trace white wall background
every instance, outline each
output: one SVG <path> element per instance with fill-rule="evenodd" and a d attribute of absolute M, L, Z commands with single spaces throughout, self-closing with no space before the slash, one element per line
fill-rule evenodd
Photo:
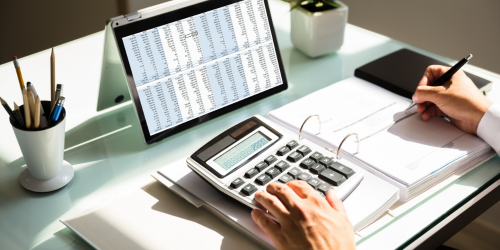
<path fill-rule="evenodd" d="M 400 0 L 341 0 L 349 6 L 349 13 L 348 22 L 366 29 L 376 32 L 429 51 L 457 60 L 461 59 L 471 52 L 474 56 L 470 63 L 500 74 L 500 0 L 422 0 L 418 1 Z"/>

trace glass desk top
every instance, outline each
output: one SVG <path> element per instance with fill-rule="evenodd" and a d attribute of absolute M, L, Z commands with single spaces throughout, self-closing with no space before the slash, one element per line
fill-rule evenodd
<path fill-rule="evenodd" d="M 30 192 L 20 186 L 19 177 L 26 165 L 4 111 L 0 113 L 0 248 L 13 249 L 54 249 L 91 248 L 86 243 L 63 225 L 59 220 L 79 213 L 102 202 L 110 197 L 141 186 L 145 180 L 150 180 L 150 173 L 191 153 L 228 127 L 253 115 L 265 116 L 270 111 L 338 81 L 353 76 L 355 68 L 402 48 L 408 48 L 449 63 L 454 61 L 351 25 L 347 26 L 344 45 L 339 52 L 312 60 L 294 48 L 290 40 L 290 17 L 287 3 L 271 0 L 270 5 L 289 86 L 288 90 L 227 114 L 223 116 L 149 146 L 145 146 L 131 102 L 100 112 L 96 110 L 104 32 L 93 34 L 55 48 L 56 60 L 57 82 L 65 84 L 66 107 L 68 114 L 65 151 L 65 160 L 71 163 L 75 170 L 75 177 L 69 185 L 58 191 L 42 194 Z M 368 248 L 382 244 L 390 248 L 399 247 L 427 226 L 442 219 L 441 215 L 457 209 L 456 205 L 483 189 L 499 178 L 500 170 L 500 158 L 497 156 L 467 174 L 443 186 L 432 196 L 411 206 L 409 210 L 397 216 L 375 231 L 358 238 L 358 248 Z M 39 94 L 48 96 L 50 49 L 20 59 L 25 81 L 32 81 L 37 87 Z M 11 63 L 0 65 L 0 94 L 9 102 L 23 103 L 18 89 L 16 74 Z M 400 240 L 384 243 L 391 233 L 409 222 L 415 223 Z M 468 65 L 464 69 L 498 83 L 499 75 Z M 427 219 L 417 223 L 411 218 L 416 218 L 424 212 Z M 489 98 L 500 101 L 494 88 Z"/>

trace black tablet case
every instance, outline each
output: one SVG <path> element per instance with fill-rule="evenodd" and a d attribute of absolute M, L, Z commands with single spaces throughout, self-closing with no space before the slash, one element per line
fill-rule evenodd
<path fill-rule="evenodd" d="M 398 94 L 407 98 L 411 98 L 415 91 L 427 67 L 431 65 L 439 65 L 450 66 L 450 65 L 407 49 L 402 49 L 364 65 L 355 70 L 355 76 L 375 84 L 397 94 Z M 491 83 L 490 81 L 466 72 L 466 73 L 476 85 L 480 89 Z"/>

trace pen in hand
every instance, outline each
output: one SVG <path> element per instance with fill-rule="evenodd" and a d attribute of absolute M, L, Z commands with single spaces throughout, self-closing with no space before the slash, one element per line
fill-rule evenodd
<path fill-rule="evenodd" d="M 454 74 L 459 70 L 467 63 L 469 62 L 469 61 L 473 56 L 471 53 L 470 55 L 464 58 L 456 64 L 451 68 L 444 74 L 434 82 L 431 86 L 440 86 L 442 85 L 451 79 Z M 412 101 L 412 102 L 408 108 L 404 110 L 406 111 L 417 105 L 417 104 Z"/>

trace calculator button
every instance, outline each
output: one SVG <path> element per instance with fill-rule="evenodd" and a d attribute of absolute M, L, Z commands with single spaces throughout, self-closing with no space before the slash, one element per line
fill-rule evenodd
<path fill-rule="evenodd" d="M 306 181 L 310 179 L 312 176 L 309 174 L 304 172 L 300 174 L 299 174 L 297 178 L 298 180 L 302 180 Z"/>
<path fill-rule="evenodd" d="M 344 176 L 330 169 L 325 169 L 319 176 L 319 178 L 332 185 L 337 186 L 341 185 L 346 179 Z"/>
<path fill-rule="evenodd" d="M 303 172 L 299 169 L 295 167 L 291 169 L 288 173 L 290 175 L 295 179 L 297 179 L 298 175 L 302 173 Z"/>
<path fill-rule="evenodd" d="M 327 169 L 323 166 L 323 165 L 315 163 L 314 164 L 310 169 L 309 168 L 310 172 L 311 172 L 318 175 L 323 171 Z"/>
<path fill-rule="evenodd" d="M 298 152 L 303 156 L 305 156 L 311 152 L 313 151 L 308 147 L 304 145 L 300 146 L 297 150 L 297 152 Z"/>
<path fill-rule="evenodd" d="M 237 178 L 237 179 L 232 182 L 231 182 L 230 186 L 233 188 L 237 188 L 244 184 L 244 182 L 241 178 Z"/>
<path fill-rule="evenodd" d="M 327 194 L 328 190 L 333 189 L 333 187 L 329 184 L 325 183 L 323 183 L 319 185 L 317 189 L 317 190 L 321 192 L 325 195 Z"/>
<path fill-rule="evenodd" d="M 326 198 L 326 195 L 319 191 L 317 191 L 320 195 L 321 197 Z"/>
<path fill-rule="evenodd" d="M 317 189 L 317 188 L 321 183 L 321 181 L 319 179 L 315 178 L 311 178 L 306 182 L 310 185 L 315 189 Z"/>
<path fill-rule="evenodd" d="M 271 176 L 271 179 L 273 179 L 279 175 L 280 174 L 282 173 L 277 169 L 278 168 L 272 167 L 265 172 L 270 178 Z"/>
<path fill-rule="evenodd" d="M 283 172 L 291 166 L 286 162 L 284 161 L 280 161 L 275 165 L 275 169 L 276 168 L 282 172 Z"/>
<path fill-rule="evenodd" d="M 257 188 L 253 185 L 249 183 L 249 184 L 246 185 L 242 188 L 241 192 L 246 195 L 248 196 L 251 195 L 257 191 Z"/>
<path fill-rule="evenodd" d="M 243 175 L 247 178 L 252 178 L 258 174 L 260 172 L 257 169 L 253 168 L 249 170 L 244 174 L 246 175 Z"/>
<path fill-rule="evenodd" d="M 256 169 L 260 172 L 261 172 L 268 167 L 267 163 L 263 162 L 260 163 L 255 166 L 255 170 Z"/>
<path fill-rule="evenodd" d="M 331 169 L 343 175 L 347 178 L 348 178 L 355 174 L 355 171 L 354 171 L 350 168 L 340 164 L 341 163 L 335 162 L 334 162 L 328 167 Z"/>
<path fill-rule="evenodd" d="M 325 166 L 326 167 L 328 167 L 333 161 L 333 159 L 328 157 L 322 157 L 321 159 L 320 157 L 319 163 Z"/>
<path fill-rule="evenodd" d="M 315 162 L 311 159 L 308 158 L 306 159 L 300 163 L 300 167 L 304 168 L 305 169 L 310 169 L 313 165 L 314 167 Z"/>
<path fill-rule="evenodd" d="M 269 165 L 270 165 L 276 161 L 277 161 L 277 158 L 273 155 L 271 155 L 267 157 L 264 161 Z"/>
<path fill-rule="evenodd" d="M 299 144 L 294 140 L 292 141 L 290 141 L 286 146 L 291 150 L 298 146 Z"/>
<path fill-rule="evenodd" d="M 294 163 L 299 161 L 299 160 L 304 157 L 299 153 L 295 151 L 295 152 L 292 153 L 288 155 L 287 160 Z"/>
<path fill-rule="evenodd" d="M 323 156 L 322 154 L 318 152 L 314 152 L 309 158 L 313 160 L 317 163 L 319 162 L 319 161 Z"/>
<path fill-rule="evenodd" d="M 276 154 L 279 156 L 283 156 L 286 155 L 289 151 L 290 153 L 290 149 L 286 146 L 284 146 L 278 150 Z"/>
<path fill-rule="evenodd" d="M 282 183 L 286 183 L 292 180 L 293 180 L 295 179 L 291 176 L 287 174 L 286 174 L 282 176 L 277 180 Z"/>
<path fill-rule="evenodd" d="M 255 183 L 259 184 L 260 185 L 265 185 L 271 181 L 272 180 L 268 175 L 264 174 L 261 175 L 255 179 Z"/>

